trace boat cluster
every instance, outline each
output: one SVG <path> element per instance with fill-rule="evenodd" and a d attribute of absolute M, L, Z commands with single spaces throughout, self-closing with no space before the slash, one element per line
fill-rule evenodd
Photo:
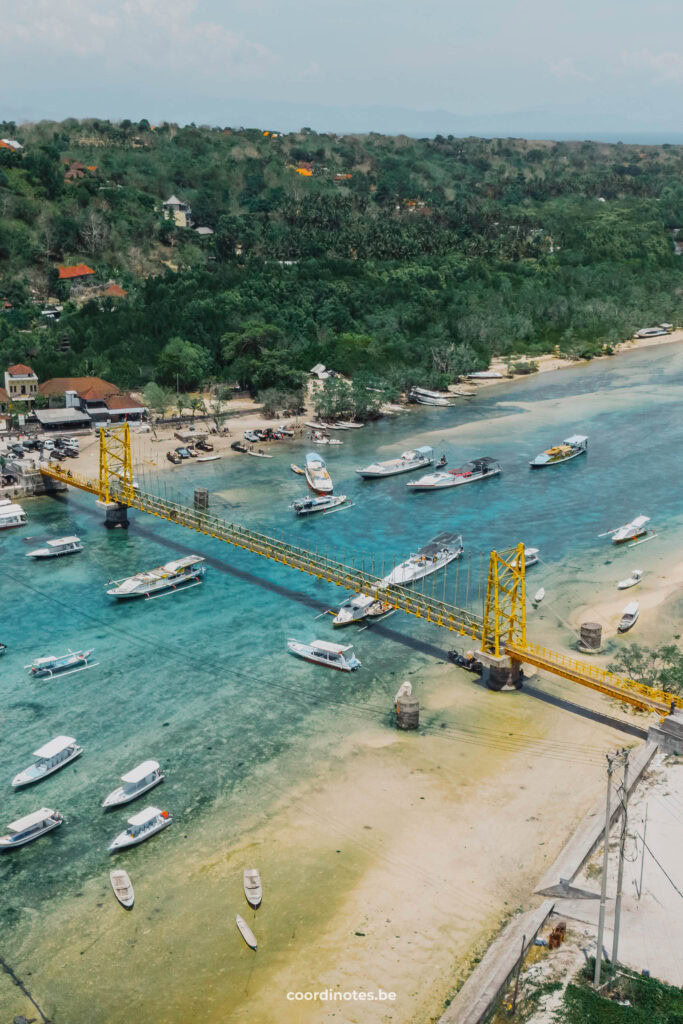
<path fill-rule="evenodd" d="M 174 464 L 181 464 L 183 461 L 195 459 L 199 462 L 213 461 L 220 458 L 220 455 L 212 454 L 214 451 L 214 447 L 212 443 L 205 439 L 199 438 L 193 444 L 187 443 L 167 452 L 166 456 L 169 461 Z"/>

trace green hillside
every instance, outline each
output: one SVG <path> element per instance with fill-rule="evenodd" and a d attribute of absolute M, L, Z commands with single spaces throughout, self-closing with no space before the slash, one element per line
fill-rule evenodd
<path fill-rule="evenodd" d="M 683 321 L 683 270 L 674 250 L 673 231 L 683 224 L 683 148 L 503 140 L 320 135 L 308 131 L 284 136 L 253 130 L 69 120 L 28 126 L 0 123 L 0 136 L 20 141 L 23 150 L 0 149 L 0 366 L 28 360 L 40 377 L 94 373 L 125 387 L 139 387 L 151 379 L 193 387 L 205 379 L 236 380 L 257 391 L 272 386 L 295 391 L 307 370 L 318 361 L 356 377 L 401 388 L 413 382 L 440 386 L 462 372 L 487 366 L 490 356 L 559 350 L 574 356 L 594 354 L 646 325 Z M 191 229 L 164 219 L 162 203 L 173 194 L 191 207 Z M 87 291 L 58 278 L 58 265 L 92 267 Z M 65 305 L 60 320 L 47 323 L 39 310 L 54 299 Z M 102 296 L 104 286 L 113 280 L 127 291 L 126 299 Z M 196 226 L 210 227 L 214 234 L 198 235 Z"/>

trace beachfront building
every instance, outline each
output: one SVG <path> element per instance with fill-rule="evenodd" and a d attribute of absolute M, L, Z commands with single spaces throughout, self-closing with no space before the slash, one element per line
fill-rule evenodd
<path fill-rule="evenodd" d="M 177 227 L 187 228 L 191 227 L 191 206 L 174 195 L 173 195 L 163 203 L 163 214 L 165 219 L 172 219 Z"/>
<path fill-rule="evenodd" d="M 38 389 L 38 377 L 30 367 L 20 363 L 7 368 L 4 375 L 5 385 L 4 390 L 8 397 L 8 402 L 15 403 L 15 402 L 26 403 L 28 407 L 34 402 Z"/>
<path fill-rule="evenodd" d="M 78 378 L 53 378 L 40 385 L 39 392 L 47 398 L 51 407 L 77 411 L 87 416 L 88 422 L 97 426 L 129 420 L 138 421 L 145 416 L 147 409 L 128 393 L 122 392 L 113 384 L 99 377 L 82 377 Z"/>

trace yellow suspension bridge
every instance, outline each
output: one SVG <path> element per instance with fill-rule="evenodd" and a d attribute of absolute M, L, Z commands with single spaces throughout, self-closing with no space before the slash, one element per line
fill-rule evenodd
<path fill-rule="evenodd" d="M 678 708 L 683 710 L 683 698 L 527 641 L 524 544 L 504 552 L 491 551 L 483 617 L 436 597 L 395 585 L 388 586 L 375 574 L 317 552 L 311 551 L 227 521 L 208 512 L 147 493 L 134 486 L 129 426 L 126 422 L 108 430 L 101 428 L 99 478 L 95 481 L 50 463 L 39 465 L 42 475 L 97 495 L 101 506 L 116 513 L 132 508 L 204 534 L 349 590 L 379 596 L 394 608 L 480 642 L 480 655 L 494 680 L 516 680 L 523 662 L 648 711 L 664 716 Z"/>

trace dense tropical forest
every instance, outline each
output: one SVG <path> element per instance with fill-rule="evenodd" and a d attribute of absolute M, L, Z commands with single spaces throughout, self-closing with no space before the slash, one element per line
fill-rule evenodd
<path fill-rule="evenodd" d="M 259 130 L 70 120 L 32 125 L 0 124 L 0 137 L 19 141 L 22 149 L 0 147 L 0 366 L 29 361 L 40 377 L 94 373 L 126 388 L 141 387 L 149 381 L 191 389 L 208 380 L 235 382 L 257 393 L 273 387 L 294 393 L 316 362 L 380 387 L 399 391 L 414 382 L 440 387 L 465 372 L 487 367 L 492 354 L 513 357 L 557 350 L 576 358 L 597 354 L 645 325 L 683 321 L 683 269 L 672 240 L 683 219 L 683 147 L 539 141 L 320 135 L 307 130 L 287 135 Z M 172 194 L 191 207 L 191 228 L 164 218 L 162 205 Z M 85 287 L 58 277 L 59 264 L 92 268 Z M 46 320 L 40 310 L 57 303 L 63 307 L 59 320 Z M 124 289 L 125 298 L 103 294 L 112 281 Z"/>

